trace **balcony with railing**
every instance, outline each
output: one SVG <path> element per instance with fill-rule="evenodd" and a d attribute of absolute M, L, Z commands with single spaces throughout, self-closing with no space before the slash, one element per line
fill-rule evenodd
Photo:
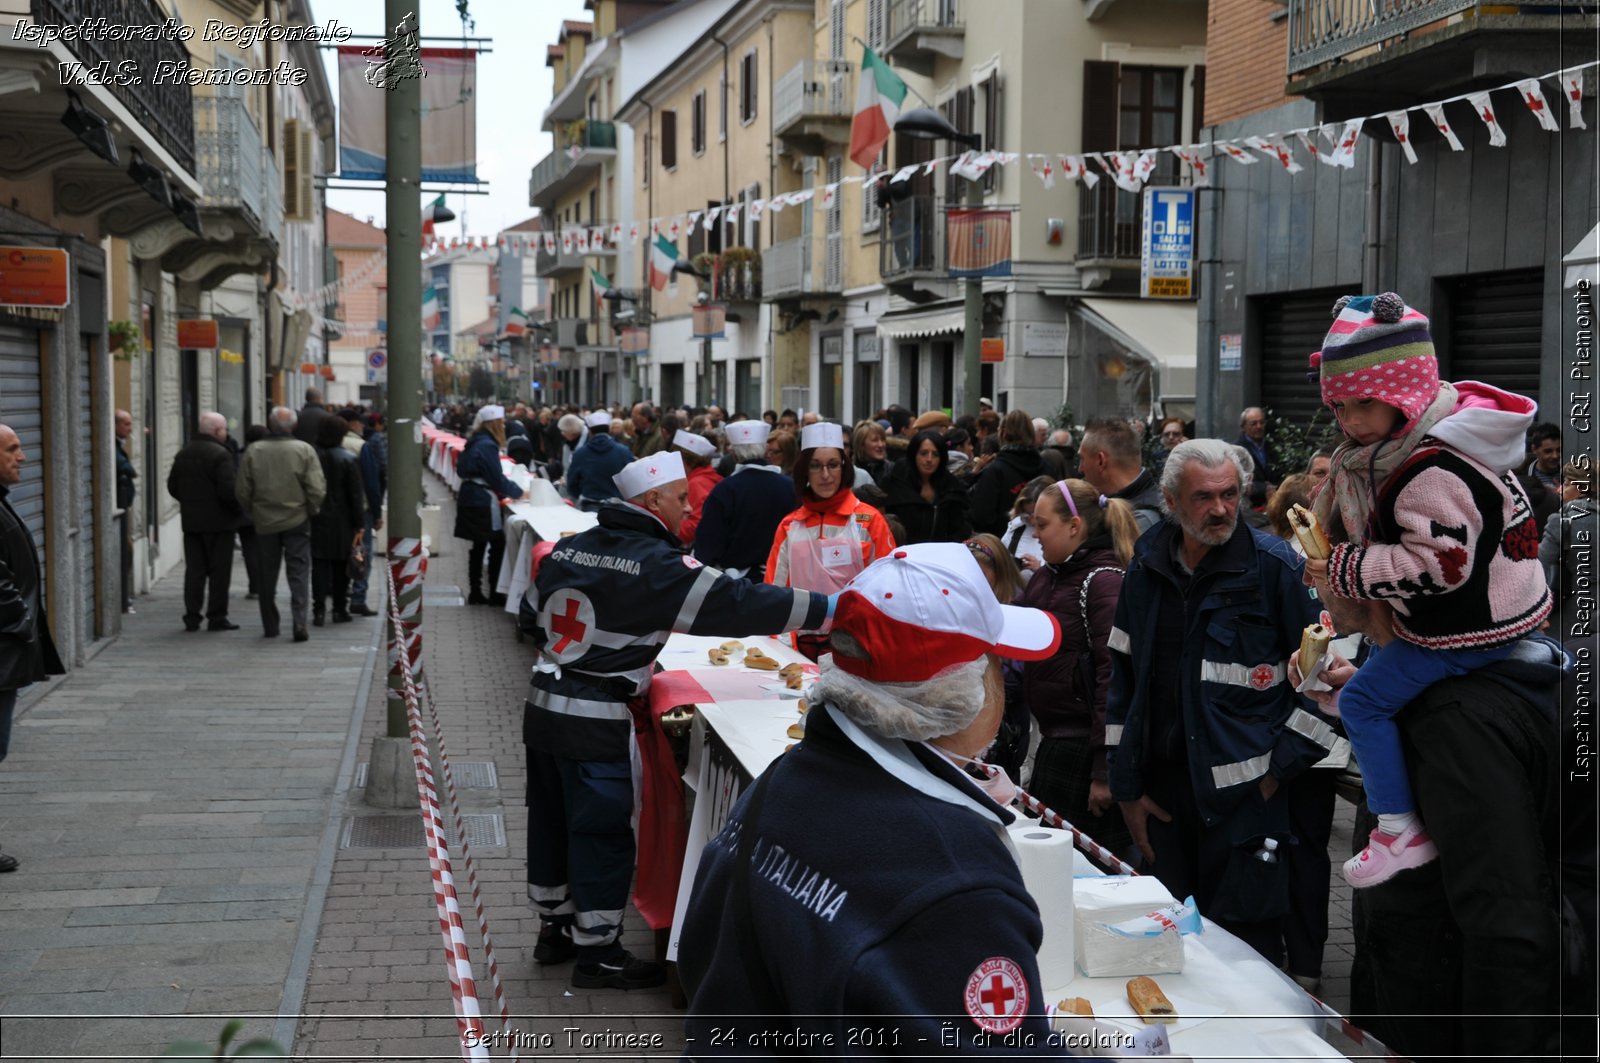
<path fill-rule="evenodd" d="M 122 103 L 146 131 L 186 171 L 193 173 L 195 165 L 195 137 L 192 92 L 185 80 L 150 88 L 149 82 L 162 62 L 176 63 L 174 69 L 189 65 L 192 59 L 184 42 L 169 38 L 164 32 L 169 16 L 155 0 L 30 0 L 29 11 L 33 23 L 68 30 L 59 39 L 85 68 L 105 63 L 114 74 L 130 61 L 141 74 L 144 84 L 122 84 L 114 77 L 107 79 L 106 89 Z M 84 29 L 84 23 L 126 31 L 113 34 Z M 136 29 L 149 28 L 148 39 Z"/>
<path fill-rule="evenodd" d="M 1541 0 L 1524 3 L 1482 0 L 1288 0 L 1288 74 L 1301 77 L 1291 89 L 1315 96 L 1320 89 L 1362 90 L 1381 87 L 1386 92 L 1430 91 L 1462 82 L 1464 70 L 1476 77 L 1521 69 L 1522 57 L 1515 54 L 1534 44 L 1529 35 L 1547 34 L 1553 44 L 1563 31 L 1587 31 L 1592 38 L 1597 22 L 1593 0 Z"/>
<path fill-rule="evenodd" d="M 1138 269 L 1141 257 L 1141 198 L 1131 193 L 1123 192 L 1110 180 L 1102 180 L 1092 187 L 1079 185 L 1078 239 L 1075 260 L 1079 268 L 1105 267 Z"/>
<path fill-rule="evenodd" d="M 535 254 L 535 274 L 542 278 L 585 269 L 587 259 L 593 257 L 614 257 L 617 253 L 616 247 L 603 238 L 598 241 L 591 239 L 581 251 L 575 240 L 569 243 L 563 238 L 565 234 L 558 234 L 554 252 L 547 252 L 541 239 Z M 595 222 L 582 227 L 587 231 L 594 227 L 609 233 L 611 222 Z"/>
<path fill-rule="evenodd" d="M 817 295 L 838 294 L 842 289 L 840 270 L 830 270 L 832 256 L 821 234 L 811 233 L 775 243 L 762 250 L 761 287 L 763 300 L 768 302 Z"/>
<path fill-rule="evenodd" d="M 553 212 L 561 195 L 591 176 L 602 164 L 616 157 L 616 136 L 614 123 L 608 121 L 580 120 L 568 125 L 558 137 L 555 149 L 536 165 L 531 174 L 529 186 L 529 204 L 542 210 Z"/>
<path fill-rule="evenodd" d="M 277 170 L 271 155 L 264 150 L 261 134 L 242 98 L 200 95 L 194 98 L 196 157 L 196 176 L 203 188 L 202 208 L 217 211 L 238 211 L 264 235 L 276 239 L 278 230 L 267 226 L 266 189 L 278 183 Z"/>
<path fill-rule="evenodd" d="M 916 281 L 945 279 L 948 274 L 945 251 L 945 212 L 942 200 L 935 195 L 920 195 L 898 200 L 891 199 L 884 207 L 881 238 L 879 242 L 879 269 L 883 281 L 890 286 L 915 286 Z"/>
<path fill-rule="evenodd" d="M 936 62 L 941 58 L 959 60 L 963 58 L 965 29 L 961 0 L 891 0 L 888 15 L 888 32 L 884 55 L 896 65 L 925 76 L 932 76 Z"/>
<path fill-rule="evenodd" d="M 799 63 L 779 78 L 773 90 L 773 109 L 772 128 L 782 151 L 808 156 L 823 156 L 848 143 L 854 104 L 854 66 L 849 62 L 806 60 Z"/>

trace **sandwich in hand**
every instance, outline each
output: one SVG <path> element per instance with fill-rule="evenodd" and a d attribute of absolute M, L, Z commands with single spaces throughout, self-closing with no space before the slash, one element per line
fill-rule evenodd
<path fill-rule="evenodd" d="M 1302 504 L 1297 504 L 1291 507 L 1288 516 L 1289 522 L 1306 557 L 1311 560 L 1327 560 L 1331 555 L 1332 547 L 1319 521 L 1314 512 Z"/>
<path fill-rule="evenodd" d="M 1334 635 L 1333 631 L 1321 623 L 1313 623 L 1304 629 L 1299 651 L 1298 664 L 1302 677 L 1309 677 L 1311 668 L 1327 651 Z"/>

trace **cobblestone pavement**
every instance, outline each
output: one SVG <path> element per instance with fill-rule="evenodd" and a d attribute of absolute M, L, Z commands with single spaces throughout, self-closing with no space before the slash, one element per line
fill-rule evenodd
<path fill-rule="evenodd" d="M 307 644 L 262 639 L 255 603 L 234 598 L 239 632 L 185 634 L 181 628 L 181 572 L 162 579 L 125 622 L 124 634 L 74 674 L 24 699 L 10 757 L 0 769 L 0 843 L 24 865 L 0 880 L 0 1046 L 5 1058 L 149 1057 L 177 1037 L 213 1040 L 228 1016 L 249 1016 L 245 1036 L 272 1036 L 301 1056 L 329 1059 L 458 1058 L 457 1036 L 418 810 L 368 808 L 361 785 L 372 739 L 385 730 L 385 674 L 377 619 L 315 629 Z M 538 927 L 525 896 L 525 776 L 519 724 L 530 658 L 507 613 L 465 605 L 465 544 L 450 539 L 428 567 L 424 609 L 424 657 L 458 782 L 485 782 L 492 764 L 494 787 L 459 789 L 464 814 L 500 818 L 501 837 L 473 829 L 475 862 L 514 1028 L 527 1039 L 550 1039 L 524 1057 L 592 1053 L 624 1058 L 678 1054 L 682 1023 L 666 992 L 570 991 L 570 965 L 541 970 L 530 959 Z M 1347 1007 L 1352 946 L 1349 891 L 1335 873 L 1323 997 L 1337 1009 Z M 500 1027 L 463 862 L 452 850 L 486 1027 Z M 638 954 L 654 955 L 655 938 L 630 909 L 624 943 Z M 1337 863 L 1349 850 L 1353 811 L 1341 801 L 1331 849 Z M 380 834 L 378 827 L 414 835 L 376 839 L 390 848 L 342 848 L 347 833 Z M 607 1035 L 660 1035 L 658 1052 L 621 1049 Z M 451 503 L 443 486 L 428 476 L 427 491 L 451 527 Z"/>

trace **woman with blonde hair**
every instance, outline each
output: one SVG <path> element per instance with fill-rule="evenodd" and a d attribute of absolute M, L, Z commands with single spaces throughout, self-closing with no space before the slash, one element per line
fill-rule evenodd
<path fill-rule="evenodd" d="M 888 458 L 887 433 L 875 420 L 865 419 L 856 423 L 850 434 L 850 446 L 856 472 L 855 482 L 851 486 L 858 489 L 868 483 L 882 483 L 893 466 Z"/>
<path fill-rule="evenodd" d="M 1045 660 L 1027 662 L 1023 668 L 1023 695 L 1043 734 L 1028 787 L 1037 797 L 1120 856 L 1131 846 L 1131 839 L 1108 784 L 1106 705 L 1113 670 L 1108 646 L 1124 573 L 1139 535 L 1132 507 L 1121 499 L 1109 499 L 1086 480 L 1062 480 L 1039 496 L 1034 512 L 1034 530 L 1040 542 L 1043 564 L 1024 588 L 1019 603 L 1051 612 L 1063 633 L 1057 651 Z"/>

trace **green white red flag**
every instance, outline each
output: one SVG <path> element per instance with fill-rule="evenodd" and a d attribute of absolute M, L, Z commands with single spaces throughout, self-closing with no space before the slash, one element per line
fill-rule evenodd
<path fill-rule="evenodd" d="M 864 169 L 870 169 L 888 140 L 894 124 L 900 113 L 907 91 L 906 83 L 872 49 L 864 47 L 858 83 L 856 106 L 852 122 L 849 149 L 849 157 Z"/>

